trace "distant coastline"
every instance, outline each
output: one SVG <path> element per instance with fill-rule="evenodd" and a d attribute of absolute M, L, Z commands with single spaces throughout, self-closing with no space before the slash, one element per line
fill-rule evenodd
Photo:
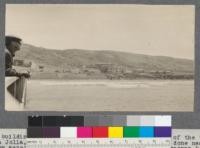
<path fill-rule="evenodd" d="M 41 47 L 37 47 L 32 45 L 24 44 L 21 50 L 17 54 L 14 63 L 17 69 L 22 70 L 26 69 L 31 72 L 32 79 L 67 79 L 71 80 L 76 79 L 101 79 L 118 80 L 123 79 L 127 80 L 142 79 L 153 79 L 151 80 L 159 79 L 163 80 L 168 79 L 174 80 L 179 79 L 194 79 L 194 60 L 174 58 L 163 56 L 155 56 L 122 52 L 105 50 L 99 51 L 85 50 L 79 49 L 57 50 L 51 50 L 45 49 Z"/>
<path fill-rule="evenodd" d="M 53 79 L 70 80 L 192 80 L 194 79 L 194 75 L 190 74 L 186 75 L 161 75 L 157 76 L 149 75 L 122 75 L 120 76 L 116 75 L 112 75 L 96 74 L 89 75 L 85 74 L 76 74 L 56 73 L 32 73 L 31 75 L 31 79 Z"/>

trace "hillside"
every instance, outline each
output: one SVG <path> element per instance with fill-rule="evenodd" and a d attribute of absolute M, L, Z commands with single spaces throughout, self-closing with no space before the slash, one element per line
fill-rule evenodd
<path fill-rule="evenodd" d="M 125 66 L 131 69 L 142 69 L 146 71 L 153 70 L 161 70 L 177 72 L 189 72 L 193 73 L 194 63 L 192 60 L 172 58 L 171 57 L 157 56 L 153 56 L 138 54 L 128 53 L 124 52 L 106 51 L 96 51 L 76 49 L 60 50 L 50 50 L 39 47 L 31 46 L 33 45 L 24 44 L 21 51 L 18 52 L 16 56 L 17 59 L 21 59 L 25 60 L 32 61 L 37 64 L 49 67 L 62 67 L 64 68 L 70 66 L 68 65 L 75 67 L 79 67 L 83 65 L 89 65 L 93 64 L 106 63 L 113 64 L 121 66 Z"/>

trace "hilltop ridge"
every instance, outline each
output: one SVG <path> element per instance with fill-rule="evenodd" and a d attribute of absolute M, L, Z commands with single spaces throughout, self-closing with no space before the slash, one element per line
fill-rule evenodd
<path fill-rule="evenodd" d="M 183 74 L 187 73 L 194 74 L 194 61 L 192 60 L 175 58 L 171 57 L 161 56 L 155 56 L 140 54 L 131 53 L 106 50 L 97 51 L 81 49 L 74 49 L 58 50 L 48 49 L 27 44 L 24 44 L 21 50 L 16 54 L 16 58 L 24 60 L 31 61 L 37 65 L 42 65 L 42 67 L 46 67 L 52 69 L 57 72 L 61 69 L 65 70 L 70 68 L 74 69 L 86 67 L 91 67 L 95 68 L 94 65 L 105 64 L 109 64 L 116 67 L 122 67 L 129 70 L 134 71 L 152 72 L 153 71 L 166 71 L 176 73 L 183 73 Z"/>

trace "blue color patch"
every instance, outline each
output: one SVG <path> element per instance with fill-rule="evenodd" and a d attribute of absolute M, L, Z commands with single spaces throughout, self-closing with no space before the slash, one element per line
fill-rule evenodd
<path fill-rule="evenodd" d="M 139 132 L 140 137 L 154 137 L 154 127 L 146 126 L 142 127 L 140 127 Z"/>

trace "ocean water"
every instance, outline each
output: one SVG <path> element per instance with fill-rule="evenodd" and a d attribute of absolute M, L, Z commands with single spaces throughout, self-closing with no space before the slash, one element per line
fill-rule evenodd
<path fill-rule="evenodd" d="M 27 99 L 25 108 L 26 110 L 43 111 L 193 111 L 194 95 L 194 81 L 190 80 L 68 80 L 29 80 L 27 86 Z"/>

